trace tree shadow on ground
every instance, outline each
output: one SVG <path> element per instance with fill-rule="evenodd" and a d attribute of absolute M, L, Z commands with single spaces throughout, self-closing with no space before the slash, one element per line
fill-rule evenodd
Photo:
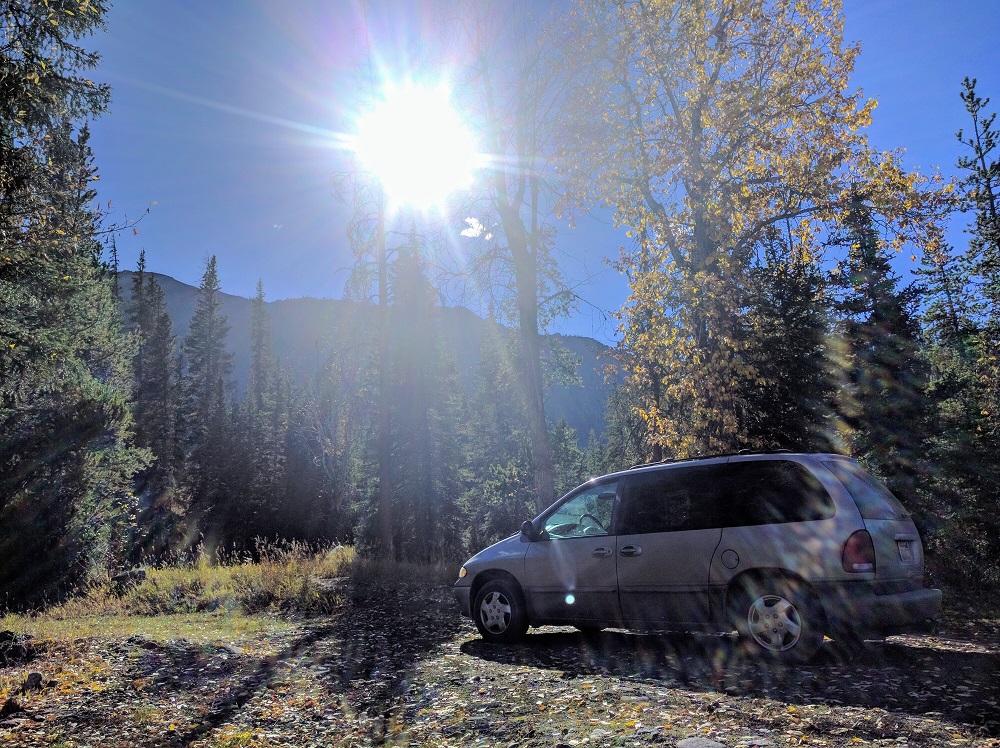
<path fill-rule="evenodd" d="M 429 591 L 425 587 L 397 583 L 394 589 L 370 590 L 354 598 L 351 614 L 338 622 L 333 637 L 317 650 L 320 668 L 328 672 L 323 684 L 331 695 L 346 695 L 350 705 L 357 712 L 366 712 L 371 716 L 387 716 L 395 698 L 407 692 L 409 674 L 416 664 L 453 638 L 463 626 L 462 619 L 456 614 L 454 599 L 449 588 Z"/>
<path fill-rule="evenodd" d="M 586 634 L 561 630 L 529 634 L 522 644 L 511 646 L 490 645 L 480 640 L 468 641 L 460 647 L 465 654 L 494 662 L 564 671 L 563 678 L 612 677 L 694 691 L 749 697 L 766 697 L 797 705 L 823 703 L 881 709 L 913 715 L 940 715 L 948 719 L 978 727 L 991 736 L 1000 736 L 1000 709 L 995 691 L 1000 679 L 1000 652 L 967 641 L 915 636 L 842 646 L 828 639 L 809 663 L 796 665 L 760 661 L 747 653 L 734 636 L 691 634 L 643 634 L 614 631 Z"/>
<path fill-rule="evenodd" d="M 386 718 L 396 697 L 406 692 L 408 674 L 418 662 L 427 657 L 439 646 L 451 640 L 462 625 L 454 610 L 454 602 L 449 590 L 434 590 L 429 593 L 425 586 L 396 583 L 393 587 L 374 590 L 349 590 L 350 603 L 331 618 L 320 619 L 307 626 L 304 633 L 274 655 L 261 658 L 242 656 L 239 666 L 231 664 L 224 667 L 235 677 L 215 695 L 211 708 L 194 728 L 179 736 L 169 744 L 186 745 L 206 737 L 215 729 L 233 720 L 239 710 L 262 689 L 278 678 L 284 665 L 293 661 L 306 662 L 333 702 L 340 704 L 343 699 L 355 713 Z M 205 667 L 204 647 L 190 646 L 173 653 L 171 667 L 161 667 L 162 672 L 176 671 L 200 674 L 195 678 L 176 679 L 164 685 L 175 689 L 194 690 L 212 676 L 211 668 Z"/>

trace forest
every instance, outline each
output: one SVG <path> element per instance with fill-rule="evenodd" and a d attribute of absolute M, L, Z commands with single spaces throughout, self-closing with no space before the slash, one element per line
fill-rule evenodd
<path fill-rule="evenodd" d="M 0 1 L 0 589 L 9 608 L 32 607 L 135 565 L 168 563 L 193 552 L 253 557 L 261 542 L 339 543 L 407 562 L 456 561 L 500 538 L 587 478 L 647 461 L 755 449 L 838 452 L 854 456 L 885 481 L 913 513 L 924 539 L 931 585 L 983 599 L 1000 594 L 1000 215 L 1000 164 L 994 111 L 972 77 L 955 83 L 955 105 L 968 116 L 954 143 L 957 179 L 907 171 L 897 153 L 875 151 L 864 136 L 875 105 L 847 85 L 859 48 L 846 42 L 838 2 L 574 3 L 557 24 L 522 7 L 515 23 L 497 26 L 478 8 L 467 16 L 477 48 L 460 101 L 497 163 L 476 188 L 478 261 L 470 265 L 495 310 L 469 387 L 463 386 L 441 340 L 430 241 L 415 232 L 392 248 L 378 241 L 379 193 L 358 177 L 341 185 L 355 217 L 345 229 L 357 261 L 345 295 L 370 306 L 379 332 L 359 328 L 346 354 L 318 362 L 305 378 L 292 377 L 273 351 L 263 278 L 253 301 L 247 387 L 234 386 L 227 320 L 218 306 L 226 268 L 207 260 L 188 334 L 176 335 L 159 285 L 143 257 L 121 289 L 114 237 L 132 227 L 113 223 L 97 200 L 99 172 L 87 142 L 112 92 L 89 76 L 100 58 L 85 39 L 105 21 L 105 0 Z M 578 434 L 545 416 L 546 384 L 574 376 L 574 362 L 542 335 L 554 319 L 573 312 L 570 285 L 558 265 L 558 220 L 601 209 L 629 232 L 629 243 L 610 261 L 628 278 L 630 295 L 617 314 L 619 342 L 606 361 L 618 383 L 607 401 L 605 433 Z M 901 252 L 921 260 L 917 277 L 901 278 L 892 261 Z M 967 241 L 953 247 L 945 237 L 951 221 L 968 221 Z"/>

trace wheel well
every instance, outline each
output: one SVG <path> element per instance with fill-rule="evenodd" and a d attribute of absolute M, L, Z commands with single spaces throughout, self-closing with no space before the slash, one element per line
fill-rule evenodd
<path fill-rule="evenodd" d="M 514 575 L 506 571 L 499 569 L 488 569 L 476 575 L 471 586 L 470 597 L 470 605 L 474 606 L 477 595 L 483 586 L 490 581 L 498 579 L 503 579 L 510 582 L 521 596 L 523 603 L 524 598 L 524 594 L 518 581 Z"/>
<path fill-rule="evenodd" d="M 754 581 L 760 581 L 778 578 L 792 581 L 807 590 L 813 599 L 819 613 L 823 618 L 824 624 L 826 619 L 826 612 L 821 598 L 812 585 L 800 576 L 785 569 L 767 568 L 758 568 L 745 571 L 732 579 L 726 589 L 725 604 L 725 609 L 728 613 L 732 612 L 733 602 L 737 595 L 744 591 L 746 586 Z"/>

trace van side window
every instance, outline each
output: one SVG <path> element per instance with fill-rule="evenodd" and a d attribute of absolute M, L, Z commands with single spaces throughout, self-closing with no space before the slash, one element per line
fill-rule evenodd
<path fill-rule="evenodd" d="M 830 518 L 836 513 L 832 499 L 817 478 L 803 465 L 790 460 L 736 461 L 726 466 L 727 484 L 721 508 L 723 525 L 730 527 L 812 521 Z"/>
<path fill-rule="evenodd" d="M 622 519 L 619 525 L 619 534 L 637 534 L 704 529 L 718 526 L 716 509 L 719 489 L 718 470 L 722 464 L 692 468 L 675 468 L 667 470 L 659 470 L 629 477 L 623 491 Z"/>

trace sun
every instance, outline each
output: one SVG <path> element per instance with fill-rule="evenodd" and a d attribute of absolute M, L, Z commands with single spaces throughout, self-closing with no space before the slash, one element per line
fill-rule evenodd
<path fill-rule="evenodd" d="M 482 160 L 477 150 L 474 138 L 451 103 L 448 89 L 443 86 L 428 87 L 415 84 L 387 86 L 381 99 L 359 118 L 355 150 L 362 169 L 372 173 L 378 178 L 389 201 L 394 206 L 428 210 L 442 205 L 452 194 L 469 186 Z"/>

